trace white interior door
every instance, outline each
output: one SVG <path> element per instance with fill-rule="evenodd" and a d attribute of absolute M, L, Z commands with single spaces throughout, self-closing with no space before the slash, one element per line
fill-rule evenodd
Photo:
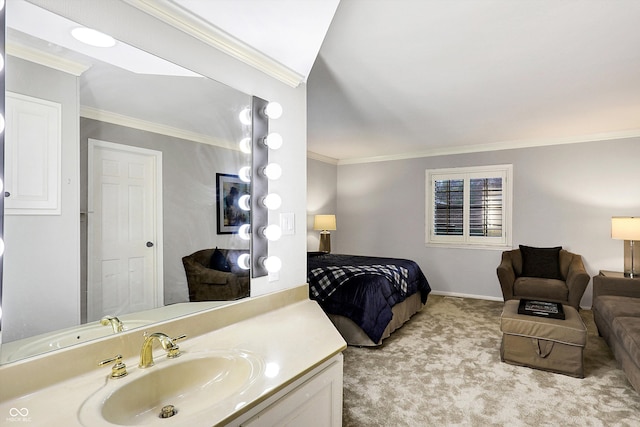
<path fill-rule="evenodd" d="M 88 261 L 87 310 L 88 321 L 96 320 L 105 315 L 119 315 L 163 306 L 162 256 L 162 191 L 161 172 L 162 152 L 89 139 L 88 230 Z"/>

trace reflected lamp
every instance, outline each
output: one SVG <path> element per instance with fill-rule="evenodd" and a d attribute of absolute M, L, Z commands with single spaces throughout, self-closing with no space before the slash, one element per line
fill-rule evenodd
<path fill-rule="evenodd" d="M 314 220 L 314 230 L 321 230 L 320 234 L 319 251 L 329 253 L 331 252 L 330 231 L 336 230 L 336 215 L 315 215 Z"/>

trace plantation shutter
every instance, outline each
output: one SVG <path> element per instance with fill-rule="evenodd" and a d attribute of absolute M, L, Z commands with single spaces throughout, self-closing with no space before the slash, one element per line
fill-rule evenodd
<path fill-rule="evenodd" d="M 495 177 L 493 178 L 474 178 L 470 179 L 469 221 L 469 236 L 495 237 L 502 237 L 503 201 L 503 186 L 501 177 Z"/>
<path fill-rule="evenodd" d="M 434 234 L 441 236 L 462 236 L 464 231 L 464 179 L 444 179 L 434 181 Z"/>

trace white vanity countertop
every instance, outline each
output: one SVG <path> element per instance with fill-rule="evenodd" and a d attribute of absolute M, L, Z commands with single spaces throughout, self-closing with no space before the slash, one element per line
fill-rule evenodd
<path fill-rule="evenodd" d="M 189 427 L 209 426 L 227 422 L 250 409 L 290 383 L 345 349 L 347 345 L 316 302 L 305 299 L 237 322 L 205 334 L 182 340 L 178 343 L 185 355 L 218 350 L 235 350 L 248 352 L 256 355 L 272 369 L 263 371 L 257 379 L 236 399 L 230 399 L 225 404 L 188 416 Z M 62 425 L 67 426 L 81 425 L 78 413 L 84 401 L 107 384 L 119 381 L 128 381 L 146 373 L 138 367 L 139 353 L 131 354 L 114 347 L 112 353 L 122 353 L 129 372 L 127 377 L 115 380 L 107 378 L 111 368 L 110 364 L 39 389 L 34 392 L 0 403 L 0 423 L 27 423 L 34 426 Z M 164 357 L 166 353 L 154 343 L 154 358 L 157 364 L 146 371 L 175 361 Z M 192 316 L 176 326 L 185 329 L 181 332 L 188 336 L 192 325 L 205 319 L 198 316 Z M 182 426 L 179 413 L 174 418 L 161 420 L 163 426 Z M 165 332 L 161 326 L 153 327 L 152 332 Z M 100 354 L 92 358 L 98 360 L 111 356 Z M 11 386 L 2 381 L 0 387 Z M 55 365 L 48 368 L 55 371 Z"/>

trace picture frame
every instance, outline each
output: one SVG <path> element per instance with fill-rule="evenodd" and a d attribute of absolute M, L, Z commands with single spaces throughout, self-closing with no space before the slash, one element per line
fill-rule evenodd
<path fill-rule="evenodd" d="M 565 315 L 562 304 L 554 302 L 535 300 L 522 299 L 519 304 L 518 311 L 519 314 L 558 319 L 565 320 Z"/>
<path fill-rule="evenodd" d="M 250 195 L 250 183 L 242 181 L 238 175 L 220 173 L 216 173 L 216 200 L 217 234 L 237 234 L 240 226 L 250 222 L 250 215 L 249 211 L 242 210 L 238 205 L 238 201 L 241 196 L 246 194 Z"/>

